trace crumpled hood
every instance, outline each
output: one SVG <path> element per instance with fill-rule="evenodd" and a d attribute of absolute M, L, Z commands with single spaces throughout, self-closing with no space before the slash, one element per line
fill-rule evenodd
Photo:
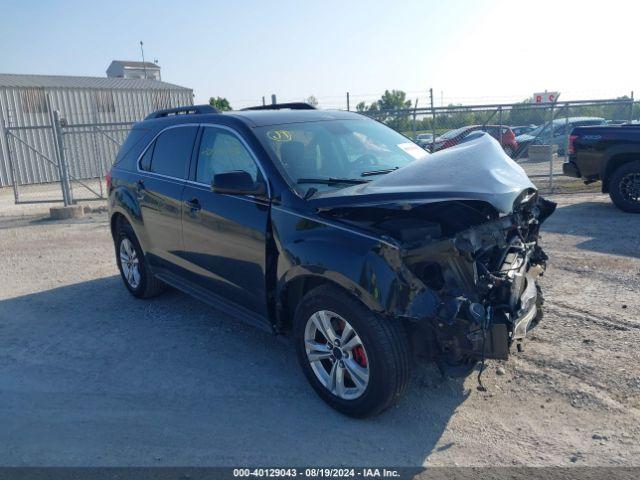
<path fill-rule="evenodd" d="M 360 206 L 409 201 L 424 202 L 435 202 L 447 200 L 478 200 L 487 202 L 502 213 L 511 213 L 516 199 L 523 191 L 536 188 L 520 166 L 505 154 L 499 143 L 487 133 L 478 138 L 427 156 L 391 173 L 381 176 L 370 183 L 324 192 L 309 202 L 319 209 L 349 206 Z"/>

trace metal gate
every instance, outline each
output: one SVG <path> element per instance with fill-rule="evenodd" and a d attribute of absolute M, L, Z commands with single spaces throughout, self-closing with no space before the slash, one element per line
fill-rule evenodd
<path fill-rule="evenodd" d="M 49 97 L 47 97 L 48 124 L 26 126 L 2 125 L 4 133 L 7 157 L 10 171 L 15 204 L 62 202 L 68 206 L 78 201 L 100 200 L 105 198 L 104 176 L 110 167 L 120 147 L 134 122 L 123 122 L 68 124 L 58 111 L 52 109 Z M 28 178 L 44 176 L 50 178 L 53 182 L 47 183 L 28 184 Z"/>

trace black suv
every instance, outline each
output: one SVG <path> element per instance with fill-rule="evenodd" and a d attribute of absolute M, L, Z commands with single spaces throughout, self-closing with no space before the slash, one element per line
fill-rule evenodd
<path fill-rule="evenodd" d="M 537 243 L 539 226 L 556 206 L 540 197 L 522 169 L 504 154 L 499 144 L 487 135 L 431 155 L 399 133 L 374 120 L 355 113 L 319 111 L 305 104 L 287 104 L 221 113 L 205 105 L 158 111 L 133 127 L 109 175 L 109 212 L 117 263 L 127 289 L 136 297 L 149 298 L 169 284 L 259 328 L 292 336 L 302 370 L 317 393 L 333 407 L 351 416 L 375 415 L 396 402 L 408 385 L 412 364 L 416 356 L 435 360 L 445 374 L 465 375 L 483 358 L 507 358 L 511 345 L 521 345 L 525 335 L 540 319 L 541 296 L 535 279 L 543 272 L 546 257 Z"/>

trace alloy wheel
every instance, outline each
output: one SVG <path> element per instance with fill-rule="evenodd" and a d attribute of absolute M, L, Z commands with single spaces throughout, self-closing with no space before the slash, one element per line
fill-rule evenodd
<path fill-rule="evenodd" d="M 364 393 L 369 382 L 369 365 L 368 358 L 361 339 L 353 327 L 342 316 L 330 311 L 322 310 L 315 313 L 307 320 L 304 336 L 306 354 L 312 370 L 322 385 L 334 395 L 342 399 L 351 400 L 358 398 Z"/>
<path fill-rule="evenodd" d="M 130 287 L 134 289 L 139 287 L 141 278 L 139 260 L 135 248 L 130 240 L 126 237 L 121 240 L 119 249 L 120 261 L 123 274 Z"/>
<path fill-rule="evenodd" d="M 628 200 L 636 203 L 640 202 L 640 172 L 633 172 L 628 174 L 622 178 L 619 185 L 620 193 Z"/>

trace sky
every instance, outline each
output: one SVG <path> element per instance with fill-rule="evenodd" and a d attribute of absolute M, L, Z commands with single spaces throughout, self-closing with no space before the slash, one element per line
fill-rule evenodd
<path fill-rule="evenodd" d="M 157 1 L 147 0 L 66 1 L 0 0 L 0 73 L 102 76 L 112 59 L 141 60 L 139 41 L 143 40 L 146 60 L 158 60 L 165 81 L 194 89 L 196 103 L 206 103 L 211 96 L 227 97 L 235 108 L 257 104 L 276 93 L 278 101 L 301 101 L 314 94 L 321 108 L 346 108 L 346 92 L 350 92 L 352 106 L 359 101 L 373 102 L 387 89 L 401 89 L 421 106 L 427 106 L 429 89 L 433 87 L 435 106 L 452 103 L 473 104 L 518 102 L 539 91 L 560 91 L 562 100 L 611 98 L 635 92 L 640 97 L 640 64 L 636 57 L 640 2 L 627 1 L 515 0 L 450 0 L 446 1 L 328 0 L 306 1 L 208 0 Z"/>

